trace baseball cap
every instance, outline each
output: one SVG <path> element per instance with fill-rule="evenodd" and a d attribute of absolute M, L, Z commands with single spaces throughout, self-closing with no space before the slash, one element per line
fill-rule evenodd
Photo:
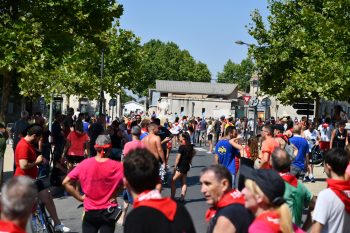
<path fill-rule="evenodd" d="M 283 198 L 283 197 L 285 190 L 285 185 L 283 180 L 277 172 L 273 170 L 269 169 L 253 169 L 247 166 L 243 165 L 240 172 L 244 179 L 250 179 L 256 182 L 256 183 L 263 193 L 267 196 L 271 203 L 277 206 L 279 206 L 286 202 Z"/>

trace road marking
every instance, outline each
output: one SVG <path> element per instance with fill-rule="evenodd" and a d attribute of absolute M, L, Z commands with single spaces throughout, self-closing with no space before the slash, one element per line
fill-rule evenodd
<path fill-rule="evenodd" d="M 203 148 L 197 147 L 194 148 L 194 149 L 201 152 L 207 152 L 207 150 Z"/>

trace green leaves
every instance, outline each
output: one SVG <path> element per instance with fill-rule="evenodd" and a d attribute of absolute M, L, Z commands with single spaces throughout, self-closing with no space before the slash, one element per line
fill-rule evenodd
<path fill-rule="evenodd" d="M 254 65 L 252 61 L 248 58 L 243 60 L 242 60 L 240 64 L 235 63 L 230 60 L 228 60 L 224 67 L 223 71 L 218 73 L 218 80 L 216 80 L 220 83 L 234 83 L 238 84 L 238 88 L 241 90 L 245 91 L 249 91 L 249 87 L 250 79 L 254 71 Z"/>
<path fill-rule="evenodd" d="M 148 88 L 155 87 L 155 79 L 164 80 L 191 81 L 198 81 L 209 82 L 211 79 L 211 75 L 206 65 L 201 62 L 196 62 L 187 50 L 180 50 L 178 46 L 172 42 L 165 43 L 158 40 L 151 40 L 143 45 L 143 52 L 142 75 L 136 82 L 133 90 L 138 93 L 148 95 Z"/>
<path fill-rule="evenodd" d="M 321 97 L 326 99 L 349 100 L 350 84 L 349 80 L 350 36 L 349 22 L 350 2 L 345 0 L 336 2 L 328 0 L 323 1 L 311 0 L 291 1 L 272 0 L 268 3 L 272 14 L 268 17 L 269 27 L 265 27 L 259 12 L 254 12 L 252 16 L 252 23 L 249 28 L 249 32 L 259 44 L 250 48 L 250 53 L 254 57 L 260 75 L 261 90 L 268 94 L 275 95 L 284 103 L 292 103 L 306 97 L 311 98 Z"/>

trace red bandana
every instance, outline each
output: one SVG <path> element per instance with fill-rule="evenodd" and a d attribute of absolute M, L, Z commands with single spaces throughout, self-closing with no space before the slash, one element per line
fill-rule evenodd
<path fill-rule="evenodd" d="M 177 206 L 176 202 L 174 201 L 170 198 L 162 198 L 159 192 L 160 191 L 155 190 L 149 191 L 149 190 L 142 193 L 135 199 L 134 204 L 134 208 L 136 208 L 142 206 L 153 208 L 161 212 L 169 221 L 173 221 L 175 217 Z"/>
<path fill-rule="evenodd" d="M 346 181 L 330 179 L 327 179 L 327 183 L 329 188 L 339 197 L 344 204 L 346 212 L 350 214 L 350 181 Z"/>
<path fill-rule="evenodd" d="M 112 144 L 106 144 L 102 146 L 97 144 L 93 147 L 97 150 L 98 149 L 102 149 L 100 153 L 101 153 L 101 156 L 103 156 L 105 152 L 105 151 L 103 150 L 112 148 Z"/>
<path fill-rule="evenodd" d="M 278 212 L 276 211 L 267 211 L 256 217 L 255 221 L 260 221 L 264 222 L 269 226 L 272 231 L 276 233 L 280 233 L 281 232 L 280 227 L 280 216 Z"/>
<path fill-rule="evenodd" d="M 282 138 L 287 144 L 289 140 L 287 136 L 283 134 L 279 134 L 277 135 L 276 136 L 276 137 L 281 138 Z"/>
<path fill-rule="evenodd" d="M 286 182 L 292 186 L 296 188 L 298 186 L 298 182 L 297 178 L 293 175 L 289 173 L 279 173 L 282 179 Z"/>
<path fill-rule="evenodd" d="M 206 222 L 207 221 L 208 221 L 213 217 L 214 217 L 218 209 L 225 207 L 232 204 L 236 203 L 244 205 L 245 204 L 245 200 L 243 195 L 242 194 L 242 193 L 235 189 L 234 189 L 223 195 L 223 196 L 219 201 L 215 207 L 212 207 L 208 209 L 205 215 Z"/>

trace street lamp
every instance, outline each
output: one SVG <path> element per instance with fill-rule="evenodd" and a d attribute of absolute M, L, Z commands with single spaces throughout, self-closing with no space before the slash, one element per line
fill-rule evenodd
<path fill-rule="evenodd" d="M 253 134 L 256 135 L 257 133 L 257 106 L 253 106 L 254 110 L 253 128 L 254 129 Z M 234 42 L 235 44 L 239 45 L 243 45 L 251 47 L 255 47 L 257 45 L 247 43 L 242 41 L 243 40 L 238 40 Z M 258 93 L 259 84 L 259 80 L 257 83 L 257 91 Z M 254 79 L 252 82 L 254 86 Z M 257 97 L 257 94 L 256 95 Z"/>
<path fill-rule="evenodd" d="M 102 49 L 101 62 L 100 75 L 101 73 L 100 88 L 100 93 L 99 110 L 99 114 L 102 114 L 103 112 L 104 93 L 103 88 L 103 79 L 104 63 L 104 49 Z"/>

